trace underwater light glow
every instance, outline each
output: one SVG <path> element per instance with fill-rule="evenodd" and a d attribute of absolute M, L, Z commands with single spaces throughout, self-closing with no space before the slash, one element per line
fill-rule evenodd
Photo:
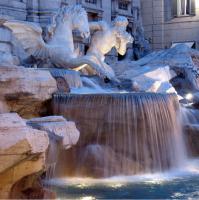
<path fill-rule="evenodd" d="M 94 200 L 97 199 L 91 196 L 85 196 L 87 197 L 82 197 L 81 200 Z"/>
<path fill-rule="evenodd" d="M 125 184 L 119 183 L 113 183 L 111 184 L 106 184 L 109 186 L 115 189 L 123 187 Z"/>
<path fill-rule="evenodd" d="M 188 100 L 192 100 L 193 99 L 193 95 L 190 93 L 189 93 L 184 97 Z"/>
<path fill-rule="evenodd" d="M 77 184 L 76 187 L 79 188 L 83 189 L 88 187 L 90 185 L 83 183 L 79 184 Z"/>

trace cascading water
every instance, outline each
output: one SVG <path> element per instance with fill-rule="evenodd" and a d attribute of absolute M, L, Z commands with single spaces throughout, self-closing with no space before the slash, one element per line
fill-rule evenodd
<path fill-rule="evenodd" d="M 69 170 L 72 175 L 80 176 L 107 177 L 117 175 L 130 175 L 142 173 L 148 173 L 161 172 L 168 169 L 177 167 L 182 164 L 185 158 L 185 151 L 183 142 L 181 126 L 179 118 L 179 105 L 176 95 L 172 95 L 149 93 L 123 93 L 121 94 L 94 94 L 86 95 L 64 94 L 55 94 L 53 100 L 53 104 L 54 114 L 64 115 L 69 120 L 74 120 L 81 133 L 79 144 L 68 153 L 65 160 L 63 154 L 59 160 L 61 165 L 71 170 L 64 169 L 64 175 L 69 175 Z"/>

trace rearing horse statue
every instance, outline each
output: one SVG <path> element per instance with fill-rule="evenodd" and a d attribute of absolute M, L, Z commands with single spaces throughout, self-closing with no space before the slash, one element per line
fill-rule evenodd
<path fill-rule="evenodd" d="M 97 71 L 99 75 L 103 77 L 107 77 L 110 79 L 114 79 L 114 75 L 109 73 L 105 70 L 98 64 L 94 62 L 87 56 L 78 57 L 76 53 L 75 53 L 72 30 L 78 30 L 83 38 L 89 38 L 90 34 L 88 19 L 87 13 L 84 8 L 80 5 L 74 5 L 72 6 L 65 6 L 61 8 L 55 18 L 54 22 L 50 28 L 50 34 L 51 36 L 47 43 L 45 42 L 42 36 L 42 28 L 35 23 L 18 21 L 14 20 L 7 20 L 2 24 L 10 29 L 11 29 L 16 38 L 20 41 L 24 49 L 27 53 L 35 58 L 35 60 L 49 60 L 54 66 L 62 68 L 69 68 L 74 69 L 78 67 L 86 64 L 93 68 Z"/>

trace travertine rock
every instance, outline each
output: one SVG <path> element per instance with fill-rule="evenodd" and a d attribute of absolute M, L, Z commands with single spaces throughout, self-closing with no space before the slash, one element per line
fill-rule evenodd
<path fill-rule="evenodd" d="M 175 74 L 173 74 L 170 70 L 169 66 L 157 66 L 152 68 L 149 66 L 144 66 L 142 67 L 138 66 L 140 67 L 135 67 L 125 72 L 120 76 L 118 76 L 122 79 L 132 80 L 135 84 L 136 83 L 140 91 L 150 92 L 169 93 L 176 93 L 175 89 L 172 86 L 169 81 L 170 81 Z"/>
<path fill-rule="evenodd" d="M 34 69 L 15 66 L 0 66 L 0 89 L 1 101 L 6 102 L 7 106 L 10 111 L 19 113 L 22 116 L 28 118 L 34 116 L 38 116 L 43 109 L 45 109 L 44 104 L 47 100 L 51 99 L 52 93 L 54 93 L 57 89 L 56 81 L 55 80 L 48 71 Z M 1 108 L 0 113 L 5 112 Z"/>
<path fill-rule="evenodd" d="M 23 178 L 30 175 L 35 174 L 36 179 L 38 175 L 44 169 L 45 165 L 45 152 L 49 144 L 49 140 L 48 136 L 46 132 L 33 129 L 27 126 L 25 121 L 16 114 L 14 113 L 8 113 L 6 114 L 0 114 L 0 198 L 9 198 L 10 192 L 15 183 L 19 181 Z"/>
<path fill-rule="evenodd" d="M 170 79 L 167 79 L 166 89 L 168 87 L 170 82 L 177 91 L 177 92 L 183 96 L 185 94 L 189 91 L 197 91 L 199 88 L 198 69 L 199 51 L 191 49 L 186 45 L 181 44 L 169 49 L 164 50 L 152 53 L 148 55 L 137 61 L 125 61 L 119 62 L 112 66 L 118 78 L 128 78 L 133 79 L 133 77 L 141 76 L 142 74 L 144 81 L 143 79 L 141 85 L 148 85 L 148 81 L 144 76 L 146 72 L 154 71 L 158 68 L 164 70 L 165 66 L 168 66 L 170 70 L 175 72 L 174 76 L 170 76 Z M 157 73 L 151 77 L 152 81 L 156 81 L 157 77 L 156 78 Z"/>
<path fill-rule="evenodd" d="M 49 69 L 52 75 L 56 80 L 57 82 L 58 91 L 61 92 L 67 92 L 69 93 L 72 89 L 79 88 L 83 87 L 83 85 L 82 81 L 80 77 L 80 73 L 76 71 L 72 70 L 62 69 L 51 68 L 53 69 Z"/>
<path fill-rule="evenodd" d="M 78 142 L 80 134 L 75 125 L 75 123 L 68 121 L 64 118 L 60 116 L 49 116 L 51 117 L 35 118 L 28 121 L 26 123 L 34 128 L 41 130 L 45 130 L 48 134 L 50 140 L 50 144 L 47 152 L 46 153 L 46 165 L 47 169 L 46 176 L 47 179 L 53 178 L 59 171 L 60 167 L 66 168 L 66 162 L 63 161 L 66 154 L 67 156 L 68 152 L 68 149 L 73 146 Z M 60 155 L 60 154 L 64 156 L 60 156 Z"/>
<path fill-rule="evenodd" d="M 78 142 L 80 134 L 76 127 L 75 123 L 70 121 L 68 121 L 64 118 L 60 116 L 48 116 L 50 117 L 36 118 L 32 119 L 28 121 L 26 123 L 34 128 L 48 132 L 48 134 L 55 137 L 55 136 L 62 140 L 62 144 L 65 149 L 67 149 L 74 145 Z"/>
<path fill-rule="evenodd" d="M 48 189 L 44 188 L 42 182 L 39 180 L 35 178 L 35 174 L 28 176 L 21 179 L 13 186 L 11 191 L 10 198 L 13 199 L 56 199 L 56 194 Z"/>

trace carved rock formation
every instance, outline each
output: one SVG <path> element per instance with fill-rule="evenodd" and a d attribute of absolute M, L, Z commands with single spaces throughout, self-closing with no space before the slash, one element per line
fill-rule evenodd
<path fill-rule="evenodd" d="M 46 131 L 48 134 L 50 140 L 50 144 L 47 152 L 46 153 L 47 156 L 46 161 L 46 177 L 45 177 L 47 180 L 53 178 L 55 175 L 55 171 L 58 171 L 59 167 L 59 155 L 61 154 L 65 155 L 69 151 L 67 150 L 75 145 L 76 145 L 79 139 L 80 135 L 79 131 L 78 131 L 74 122 L 68 121 L 64 118 L 60 116 L 48 116 L 50 117 L 36 118 L 32 119 L 28 121 L 27 120 L 27 124 L 37 129 Z M 65 163 L 60 167 L 66 168 L 66 163 Z"/>
<path fill-rule="evenodd" d="M 0 198 L 9 198 L 11 193 L 12 187 L 19 181 L 23 178 L 34 174 L 35 180 L 37 179 L 40 173 L 44 170 L 45 164 L 45 152 L 49 144 L 48 136 L 46 132 L 33 129 L 27 126 L 24 120 L 14 113 L 9 113 L 7 114 L 0 114 L 0 181 Z M 27 189 L 32 187 L 32 185 L 26 185 Z M 14 197 L 17 198 L 17 196 Z"/>
<path fill-rule="evenodd" d="M 173 75 L 170 70 L 169 67 L 170 66 L 163 66 L 165 67 L 159 66 L 151 68 L 150 66 L 143 66 L 141 69 L 139 65 L 139 67 L 135 67 L 123 73 L 120 77 L 122 79 L 131 80 L 135 83 L 137 83 L 137 85 L 140 91 L 160 93 L 176 93 L 175 89 L 173 87 L 170 83 L 169 81 L 172 79 Z"/>
<path fill-rule="evenodd" d="M 57 139 L 60 140 L 64 149 L 69 149 L 69 148 L 77 143 L 79 139 L 80 134 L 76 127 L 74 122 L 68 121 L 64 118 L 60 116 L 48 116 L 50 117 L 36 118 L 32 119 L 28 121 L 26 123 L 34 128 L 45 131 L 50 135 L 48 136 L 52 138 L 52 136 L 59 138 Z"/>
<path fill-rule="evenodd" d="M 0 102 L 5 106 L 0 106 L 0 114 L 6 111 L 17 112 L 22 116 L 26 118 L 32 118 L 30 117 L 41 116 L 42 112 L 46 112 L 46 107 L 42 106 L 47 102 L 47 100 L 51 99 L 52 93 L 54 93 L 57 89 L 56 81 L 55 80 L 48 71 L 34 69 L 15 66 L 0 66 L 0 91 L 1 97 Z M 7 103 L 7 109 L 4 108 Z"/>
<path fill-rule="evenodd" d="M 199 58 L 199 51 L 192 49 L 185 45 L 181 44 L 172 48 L 165 50 L 154 52 L 148 55 L 137 61 L 123 61 L 119 62 L 113 66 L 112 66 L 118 78 L 134 79 L 138 74 L 139 76 L 143 75 L 143 79 L 141 86 L 147 84 L 147 80 L 144 76 L 147 70 L 147 72 L 156 70 L 158 68 L 164 68 L 168 65 L 170 70 L 175 72 L 174 76 L 171 76 L 167 82 L 170 82 L 176 90 L 180 95 L 185 95 L 191 91 L 195 91 L 199 90 L 198 71 L 199 66 L 198 62 Z M 156 80 L 156 75 L 152 79 Z"/>
<path fill-rule="evenodd" d="M 52 68 L 54 69 L 49 69 L 53 77 L 56 79 L 57 83 L 58 91 L 61 92 L 67 92 L 69 93 L 72 89 L 77 88 L 81 88 L 83 85 L 82 81 L 80 77 L 80 73 L 73 70 L 60 69 Z"/>

